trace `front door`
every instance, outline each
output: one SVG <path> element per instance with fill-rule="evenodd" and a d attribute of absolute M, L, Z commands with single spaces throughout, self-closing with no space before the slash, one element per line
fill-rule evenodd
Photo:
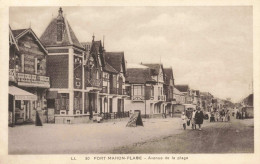
<path fill-rule="evenodd" d="M 100 106 L 100 113 L 103 113 L 102 108 L 102 98 L 99 98 Z"/>
<path fill-rule="evenodd" d="M 95 95 L 96 97 L 95 93 L 89 93 L 89 97 L 88 95 L 89 99 L 89 108 L 90 118 L 93 118 L 93 112 L 96 112 L 96 99 Z"/>
<path fill-rule="evenodd" d="M 112 109 L 113 105 L 112 107 L 112 98 L 110 98 L 109 101 L 109 111 L 111 114 L 113 110 Z"/>
<path fill-rule="evenodd" d="M 118 107 L 117 112 L 121 112 L 121 99 L 118 99 Z"/>

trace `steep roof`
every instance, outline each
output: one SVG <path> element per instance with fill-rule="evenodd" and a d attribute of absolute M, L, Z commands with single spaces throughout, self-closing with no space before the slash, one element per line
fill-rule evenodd
<path fill-rule="evenodd" d="M 125 62 L 124 56 L 124 52 L 106 52 L 102 55 L 104 55 L 104 58 L 106 62 L 107 63 L 112 66 L 115 70 L 119 72 L 123 71 L 124 75 L 126 73 Z M 121 68 L 123 69 L 122 71 Z M 120 66 L 122 65 L 122 67 Z"/>
<path fill-rule="evenodd" d="M 29 29 L 23 29 L 11 30 L 13 35 L 14 35 L 15 41 L 18 42 L 18 40 L 28 33 L 32 35 L 37 42 L 38 44 L 47 55 L 47 51 L 45 47 L 38 37 L 37 36 L 33 31 L 31 28 L 27 28 Z"/>
<path fill-rule="evenodd" d="M 172 68 L 164 68 L 164 72 L 166 77 L 165 80 L 166 78 L 165 82 L 166 84 L 170 84 L 170 79 L 174 79 L 173 74 Z"/>
<path fill-rule="evenodd" d="M 251 94 L 250 95 L 246 97 L 243 101 L 246 105 L 251 106 L 255 105 L 253 103 L 254 96 L 255 95 Z"/>
<path fill-rule="evenodd" d="M 150 72 L 149 68 L 128 68 L 126 74 L 126 82 L 130 83 L 131 84 L 145 84 L 147 82 L 151 82 L 152 80 L 150 73 Z"/>
<path fill-rule="evenodd" d="M 104 67 L 103 66 L 103 70 L 111 73 L 116 73 L 114 74 L 120 73 L 112 67 L 112 66 L 107 63 L 106 63 Z"/>
<path fill-rule="evenodd" d="M 19 52 L 19 48 L 14 36 L 14 35 L 10 26 L 9 27 L 9 44 L 11 45 L 15 45 L 15 47 Z"/>
<path fill-rule="evenodd" d="M 17 30 L 12 30 L 12 34 L 13 32 L 14 37 L 16 37 L 23 32 L 27 30 L 28 29 L 19 29 Z"/>
<path fill-rule="evenodd" d="M 174 89 L 173 93 L 177 95 L 183 95 L 183 93 L 179 91 L 175 86 Z"/>
<path fill-rule="evenodd" d="M 141 64 L 144 65 L 150 68 L 151 72 L 152 77 L 153 76 L 157 76 L 159 73 L 160 67 L 163 65 L 161 64 Z"/>
<path fill-rule="evenodd" d="M 65 17 L 64 18 L 62 14 L 63 13 L 59 14 L 57 18 L 52 19 L 52 20 L 45 30 L 40 39 L 44 45 L 49 46 L 65 46 L 72 45 L 83 49 L 83 47 L 79 42 L 75 34 L 70 25 Z M 57 23 L 58 19 L 59 21 L 63 21 L 64 25 L 64 29 L 62 41 L 57 41 L 57 34 L 58 32 L 57 27 L 58 29 Z"/>
<path fill-rule="evenodd" d="M 189 86 L 187 85 L 175 85 L 176 88 L 181 92 L 188 92 L 189 88 Z"/>

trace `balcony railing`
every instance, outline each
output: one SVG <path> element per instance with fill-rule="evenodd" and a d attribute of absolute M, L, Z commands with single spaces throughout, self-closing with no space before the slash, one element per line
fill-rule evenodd
<path fill-rule="evenodd" d="M 102 93 L 108 93 L 108 87 L 107 86 L 103 86 L 101 91 L 99 92 Z"/>
<path fill-rule="evenodd" d="M 118 94 L 118 88 L 110 88 L 110 94 Z"/>
<path fill-rule="evenodd" d="M 19 86 L 23 86 L 38 87 L 49 88 L 50 86 L 50 81 L 49 77 L 45 76 L 37 75 L 33 74 L 17 73 L 17 74 L 16 78 Z"/>
<path fill-rule="evenodd" d="M 86 86 L 89 87 L 101 87 L 101 84 L 102 80 L 100 79 L 87 79 L 86 82 Z"/>
<path fill-rule="evenodd" d="M 158 100 L 163 101 L 167 100 L 166 99 L 166 96 L 164 95 L 159 95 L 158 98 Z"/>
<path fill-rule="evenodd" d="M 132 98 L 133 101 L 141 101 L 145 100 L 145 96 L 141 95 L 134 95 Z"/>

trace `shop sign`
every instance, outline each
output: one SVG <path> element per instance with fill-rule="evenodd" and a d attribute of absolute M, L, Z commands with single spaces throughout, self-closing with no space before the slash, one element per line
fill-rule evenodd
<path fill-rule="evenodd" d="M 38 87 L 49 88 L 50 86 L 50 84 L 49 77 L 43 76 L 34 75 L 30 74 L 18 73 L 18 85 L 23 86 L 34 87 Z"/>

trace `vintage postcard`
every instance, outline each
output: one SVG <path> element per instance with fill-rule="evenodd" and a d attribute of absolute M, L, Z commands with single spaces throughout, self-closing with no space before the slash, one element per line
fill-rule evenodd
<path fill-rule="evenodd" d="M 213 3 L 183 3 L 177 2 L 160 3 L 153 1 L 149 4 L 145 2 L 124 3 L 84 2 L 80 5 L 71 3 L 47 3 L 43 4 L 33 3 L 29 4 L 25 0 L 25 4 L 15 3 L 5 4 L 1 13 L 3 20 L 1 27 L 1 52 L 1 92 L 1 103 L 3 115 L 1 115 L 1 156 L 0 163 L 35 163 L 92 163 L 96 162 L 119 163 L 137 162 L 144 163 L 172 162 L 205 163 L 256 163 L 259 158 L 259 110 L 259 57 L 255 54 L 259 53 L 259 38 L 255 38 L 259 32 L 259 5 L 255 2 L 227 2 L 223 4 Z"/>

